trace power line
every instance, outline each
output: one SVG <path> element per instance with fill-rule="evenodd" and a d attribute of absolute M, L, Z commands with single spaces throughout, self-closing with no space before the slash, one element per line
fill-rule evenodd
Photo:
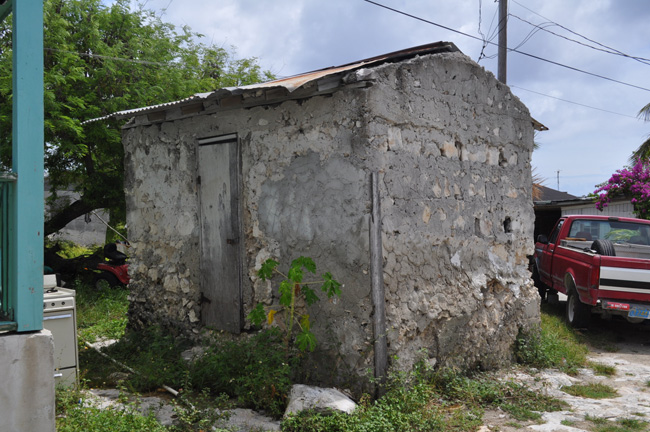
<path fill-rule="evenodd" d="M 614 48 L 607 46 L 589 38 L 574 31 L 545 17 L 523 5 L 515 0 L 511 0 L 515 3 L 525 9 L 538 16 L 571 33 L 597 45 L 612 51 L 612 53 L 615 53 L 619 55 L 641 61 L 641 60 L 650 61 L 650 59 L 646 59 L 641 57 L 633 56 L 624 53 Z"/>
<path fill-rule="evenodd" d="M 72 51 L 53 48 L 44 48 L 44 50 L 54 52 L 58 52 L 70 54 L 76 54 L 80 56 L 92 58 L 98 58 L 107 60 L 111 60 L 124 62 L 142 64 L 147 65 L 162 66 L 166 67 L 177 66 L 172 63 L 165 63 L 134 59 L 128 59 L 97 54 Z"/>
<path fill-rule="evenodd" d="M 487 31 L 488 35 L 487 37 L 483 34 L 481 30 L 482 16 L 482 0 L 479 0 L 479 16 L 478 31 L 481 36 L 482 42 L 482 46 L 481 51 L 478 57 L 477 62 L 478 64 L 484 58 L 491 59 L 497 56 L 496 54 L 489 56 L 485 55 L 484 51 L 488 44 L 488 41 L 492 41 L 496 37 L 499 26 L 492 27 L 497 14 L 497 10 L 493 15 L 492 20 L 489 27 Z"/>
<path fill-rule="evenodd" d="M 518 89 L 533 93 L 539 95 L 554 99 L 564 102 L 580 106 L 608 113 L 613 114 L 624 117 L 631 118 L 638 120 L 638 117 L 620 113 L 599 108 L 584 104 L 553 96 L 539 92 L 524 88 L 520 87 L 516 85 L 509 84 L 509 87 Z"/>
<path fill-rule="evenodd" d="M 530 22 L 514 14 L 508 14 L 511 16 L 536 28 L 534 29 L 525 40 L 526 41 L 535 33 L 540 30 L 547 32 L 553 35 L 578 44 L 591 49 L 599 51 L 632 59 L 644 64 L 650 65 L 650 59 L 648 59 L 641 57 L 632 56 L 610 48 L 601 48 L 588 44 L 579 41 L 554 32 L 547 29 L 547 27 L 558 26 L 559 25 L 551 21 L 537 25 Z M 522 42 L 517 48 L 526 43 Z"/>
<path fill-rule="evenodd" d="M 650 89 L 640 86 L 628 83 L 574 67 L 570 66 L 538 56 L 515 49 L 508 48 L 508 51 L 517 53 L 526 56 L 561 67 L 581 73 L 620 84 L 626 86 L 650 92 Z M 468 34 L 452 28 L 422 18 L 393 8 L 376 2 L 372 0 L 363 0 L 363 1 L 394 12 L 435 26 L 482 42 L 482 39 L 476 36 Z M 489 44 L 494 45 L 499 45 L 493 42 L 488 41 Z"/>

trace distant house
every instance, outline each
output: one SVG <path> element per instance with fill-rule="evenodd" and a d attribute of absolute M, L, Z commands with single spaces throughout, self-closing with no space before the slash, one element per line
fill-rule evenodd
<path fill-rule="evenodd" d="M 73 242 L 86 247 L 103 244 L 106 240 L 106 226 L 101 220 L 109 221 L 109 217 L 108 213 L 102 209 L 98 209 L 95 216 L 90 213 L 79 217 L 70 222 L 61 230 L 47 237 L 51 240 L 64 240 Z M 50 206 L 46 205 L 45 210 L 47 219 L 53 211 L 57 208 L 67 205 L 72 201 L 79 199 L 80 195 L 71 188 L 57 192 L 57 201 Z M 44 192 L 46 203 L 51 194 L 49 181 L 46 176 L 44 184 Z"/>
<path fill-rule="evenodd" d="M 595 205 L 594 199 L 589 197 L 579 197 L 544 186 L 540 186 L 542 192 L 540 198 L 534 201 L 535 221 L 535 239 L 540 234 L 548 235 L 559 218 L 562 216 L 578 214 L 585 215 L 598 215 L 628 217 L 635 217 L 630 200 L 622 197 L 613 200 L 609 204 L 603 211 L 599 211 Z"/>
<path fill-rule="evenodd" d="M 557 221 L 562 215 L 562 207 L 563 203 L 572 201 L 581 200 L 579 197 L 541 185 L 538 185 L 540 192 L 538 198 L 534 200 L 535 223 L 534 234 L 535 240 L 541 234 L 548 235 Z"/>
<path fill-rule="evenodd" d="M 277 302 L 277 287 L 257 278 L 256 269 L 271 256 L 284 265 L 301 255 L 313 257 L 320 269 L 331 271 L 344 285 L 340 302 L 323 301 L 309 310 L 319 342 L 318 367 L 310 371 L 311 377 L 336 383 L 346 374 L 363 375 L 373 364 L 377 341 L 386 340 L 389 355 L 402 368 L 421 360 L 438 365 L 493 368 L 512 360 L 512 346 L 519 331 L 539 322 L 538 296 L 528 276 L 526 256 L 532 253 L 533 214 L 530 157 L 533 146 L 533 124 L 526 106 L 492 75 L 448 43 L 441 42 L 267 83 L 200 94 L 175 102 L 116 114 L 130 120 L 122 130 L 125 153 L 125 183 L 132 270 L 130 320 L 133 327 L 156 324 L 190 335 L 209 327 L 237 333 L 251 328 L 245 317 L 257 302 Z"/>

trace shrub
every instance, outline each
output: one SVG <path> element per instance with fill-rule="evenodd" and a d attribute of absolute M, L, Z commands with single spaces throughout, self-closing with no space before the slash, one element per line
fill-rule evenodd
<path fill-rule="evenodd" d="M 225 393 L 237 399 L 242 405 L 255 409 L 260 409 L 277 418 L 283 414 L 286 407 L 287 397 L 292 385 L 291 376 L 297 361 L 296 357 L 287 358 L 282 347 L 283 337 L 278 329 L 270 329 L 261 332 L 246 340 L 219 342 L 215 342 L 205 354 L 190 366 L 190 380 L 194 389 L 209 388 L 213 394 Z"/>

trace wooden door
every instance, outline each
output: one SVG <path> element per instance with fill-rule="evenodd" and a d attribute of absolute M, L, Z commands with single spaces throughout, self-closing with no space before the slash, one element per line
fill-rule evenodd
<path fill-rule="evenodd" d="M 201 308 L 203 325 L 239 334 L 242 324 L 241 265 L 240 200 L 240 162 L 238 141 L 235 134 L 227 136 L 199 139 L 198 162 L 201 233 L 201 287 L 202 297 Z"/>

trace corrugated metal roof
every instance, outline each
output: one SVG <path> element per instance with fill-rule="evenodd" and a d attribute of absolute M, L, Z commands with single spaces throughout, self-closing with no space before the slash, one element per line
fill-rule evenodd
<path fill-rule="evenodd" d="M 126 118 L 175 106 L 208 99 L 217 95 L 234 95 L 256 90 L 274 88 L 284 88 L 290 93 L 313 81 L 342 72 L 387 62 L 394 62 L 420 55 L 460 51 L 452 42 L 438 42 L 429 44 L 389 53 L 359 61 L 335 67 L 326 68 L 294 76 L 261 83 L 238 87 L 229 87 L 206 93 L 198 93 L 182 100 L 145 107 L 116 112 L 106 116 L 85 121 L 81 124 L 89 123 L 110 118 Z"/>
<path fill-rule="evenodd" d="M 153 106 L 138 108 L 127 110 L 120 111 L 104 116 L 92 119 L 87 120 L 81 123 L 82 125 L 111 118 L 123 118 L 130 117 L 131 114 L 137 114 L 137 113 L 151 110 L 155 108 L 158 109 L 172 106 L 192 101 L 202 100 L 208 97 L 212 93 L 210 92 L 206 93 L 198 93 L 187 98 L 178 101 L 174 101 Z"/>

